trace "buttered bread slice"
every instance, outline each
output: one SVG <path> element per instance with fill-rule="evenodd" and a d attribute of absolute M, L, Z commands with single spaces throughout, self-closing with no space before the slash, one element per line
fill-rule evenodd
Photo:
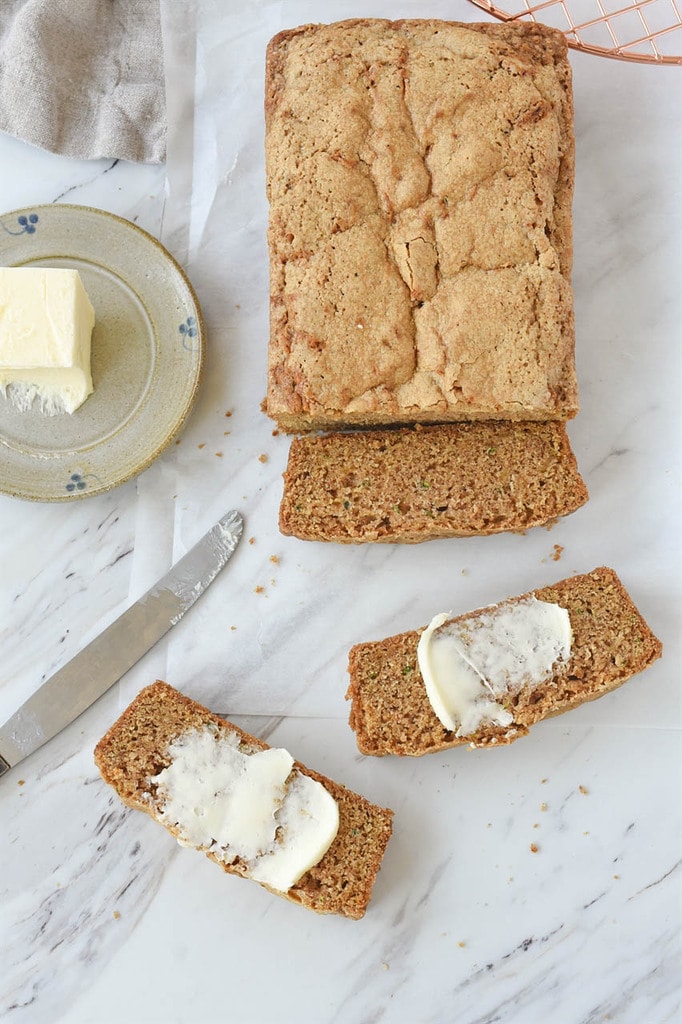
<path fill-rule="evenodd" d="M 202 851 L 227 872 L 254 879 L 269 890 L 320 913 L 337 913 L 356 920 L 364 915 L 392 828 L 392 811 L 377 806 L 335 782 L 294 761 L 286 750 L 273 748 L 216 715 L 159 680 L 141 692 L 97 746 L 94 759 L 102 775 L 128 806 L 144 811 L 163 825 L 180 843 Z"/>
<path fill-rule="evenodd" d="M 351 702 L 350 724 L 362 754 L 422 755 L 462 744 L 483 747 L 509 743 L 527 733 L 533 724 L 610 692 L 661 657 L 662 645 L 649 628 L 612 568 L 602 568 L 453 619 L 447 612 L 436 615 L 428 626 L 379 641 L 354 645 L 349 654 L 350 684 L 346 696 Z"/>

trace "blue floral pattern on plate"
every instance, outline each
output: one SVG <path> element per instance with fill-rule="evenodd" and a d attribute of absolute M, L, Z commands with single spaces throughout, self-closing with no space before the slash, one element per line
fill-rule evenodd
<path fill-rule="evenodd" d="M 191 340 L 196 338 L 198 333 L 198 329 L 196 317 L 189 315 L 184 322 L 180 324 L 178 329 L 182 339 L 183 348 L 189 351 L 195 351 L 197 346 Z"/>
<path fill-rule="evenodd" d="M 2 223 L 2 227 L 7 234 L 18 236 L 24 234 L 34 234 L 36 231 L 36 226 L 39 221 L 38 214 L 33 213 L 26 215 L 21 215 L 16 219 L 19 226 L 19 230 L 12 230 Z"/>
<path fill-rule="evenodd" d="M 75 472 L 70 475 L 69 479 L 64 489 L 70 494 L 72 494 L 84 491 L 88 486 L 88 479 L 91 479 L 100 484 L 102 480 L 93 473 L 83 473 Z"/>
<path fill-rule="evenodd" d="M 69 481 L 66 485 L 66 491 L 70 493 L 83 490 L 88 486 L 82 475 L 78 473 L 73 473 L 70 478 Z"/>

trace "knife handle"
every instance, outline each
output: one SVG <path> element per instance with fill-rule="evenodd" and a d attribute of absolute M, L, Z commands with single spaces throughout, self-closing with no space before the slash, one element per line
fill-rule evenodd
<path fill-rule="evenodd" d="M 0 777 L 10 770 L 10 765 L 0 754 Z"/>

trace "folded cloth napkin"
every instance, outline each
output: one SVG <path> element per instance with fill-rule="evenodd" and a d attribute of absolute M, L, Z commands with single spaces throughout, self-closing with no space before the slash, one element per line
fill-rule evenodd
<path fill-rule="evenodd" d="M 138 162 L 159 163 L 165 160 L 166 121 L 163 59 L 159 0 L 0 0 L 0 130 L 42 148 L 78 159 L 117 158 Z"/>

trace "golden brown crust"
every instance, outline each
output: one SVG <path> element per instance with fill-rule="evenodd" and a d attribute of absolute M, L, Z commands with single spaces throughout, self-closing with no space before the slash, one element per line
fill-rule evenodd
<path fill-rule="evenodd" d="M 269 44 L 266 61 L 266 178 L 270 203 L 271 317 L 267 411 L 288 431 L 461 419 L 567 419 L 577 413 L 571 273 L 574 154 L 571 76 L 563 33 L 533 24 L 464 24 L 431 20 L 356 19 L 331 25 L 308 25 L 278 34 Z"/>
<path fill-rule="evenodd" d="M 572 512 L 586 502 L 588 496 L 562 423 L 480 422 L 302 437 L 292 441 L 284 482 L 279 524 L 282 533 L 304 539 L 347 543 L 378 542 L 414 543 L 439 538 L 527 530 Z"/>
<path fill-rule="evenodd" d="M 218 716 L 163 682 L 157 681 L 140 693 L 98 744 L 95 751 L 95 761 L 105 781 L 113 786 L 124 803 L 158 820 L 151 779 L 169 764 L 168 748 L 180 735 L 211 723 L 221 731 L 238 734 L 242 749 L 249 752 L 267 749 L 268 745 Z M 337 836 L 322 860 L 305 874 L 286 894 L 278 893 L 319 913 L 337 913 L 357 920 L 364 915 L 392 828 L 392 811 L 377 806 L 335 782 L 295 761 L 295 767 L 324 786 L 338 803 L 340 823 Z M 228 866 L 208 852 L 208 857 L 230 874 L 244 874 L 239 865 Z M 178 832 L 163 823 L 176 838 Z"/>
<path fill-rule="evenodd" d="M 410 631 L 381 641 L 354 645 L 349 654 L 350 683 L 346 696 L 351 702 L 350 722 L 361 753 L 376 755 L 392 754 L 417 756 L 464 744 L 489 746 L 509 743 L 527 733 L 530 727 L 542 719 L 562 713 L 613 690 L 661 657 L 662 645 L 649 628 L 613 570 L 602 566 L 588 574 L 573 577 L 532 592 L 537 599 L 559 604 L 569 612 L 573 636 L 571 658 L 565 665 L 558 666 L 551 681 L 532 690 L 522 690 L 509 701 L 515 724 L 508 728 L 487 726 L 474 735 L 459 738 L 442 726 L 430 705 L 417 661 L 417 645 L 421 630 Z M 509 600 L 520 601 L 530 595 Z"/>

